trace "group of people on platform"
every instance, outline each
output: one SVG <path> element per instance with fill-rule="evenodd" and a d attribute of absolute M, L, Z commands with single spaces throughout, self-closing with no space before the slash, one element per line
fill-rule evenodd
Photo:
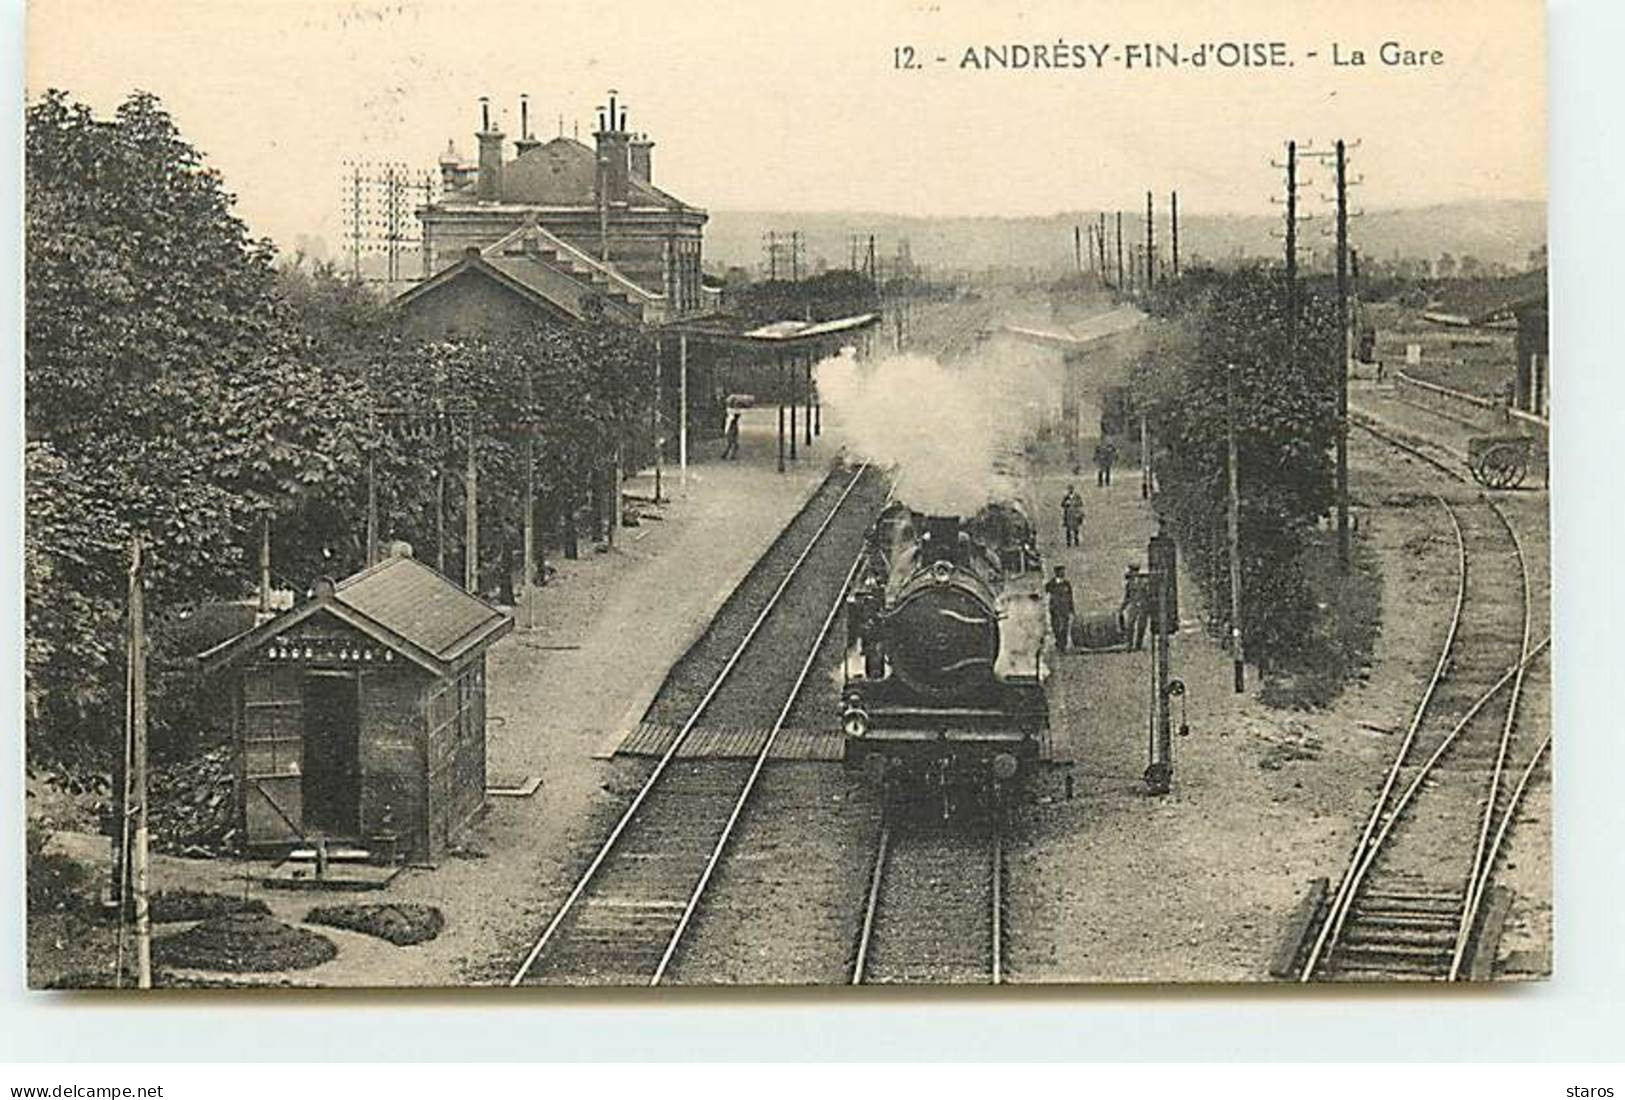
<path fill-rule="evenodd" d="M 1149 568 L 1143 570 L 1138 562 L 1128 562 L 1124 573 L 1122 598 L 1115 613 L 1116 643 L 1126 650 L 1142 650 L 1147 634 L 1160 631 L 1160 595 L 1156 579 L 1175 576 L 1176 556 L 1173 541 L 1159 519 L 1159 531 L 1148 543 Z M 1083 648 L 1106 648 L 1098 637 L 1078 639 L 1076 600 L 1065 565 L 1056 565 L 1045 587 L 1051 624 L 1058 648 L 1064 652 L 1075 648 L 1075 641 L 1081 640 Z M 1069 484 L 1061 502 L 1061 525 L 1065 547 L 1080 547 L 1084 514 L 1083 501 L 1075 486 Z M 1096 448 L 1097 485 L 1108 486 L 1116 449 L 1107 440 Z M 1177 629 L 1177 603 L 1169 603 L 1169 622 Z M 1173 600 L 1176 587 L 1170 583 L 1169 592 Z"/>

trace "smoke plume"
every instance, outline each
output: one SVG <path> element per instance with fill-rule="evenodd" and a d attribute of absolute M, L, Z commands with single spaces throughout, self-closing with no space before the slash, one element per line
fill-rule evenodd
<path fill-rule="evenodd" d="M 1059 369 L 1044 356 L 1025 349 L 998 351 L 990 347 L 950 367 L 926 355 L 906 353 L 859 361 L 849 353 L 825 361 L 817 368 L 820 399 L 841 427 L 849 453 L 899 470 L 898 496 L 915 509 L 931 513 L 969 515 L 991 499 L 1006 499 L 1018 492 L 1011 478 L 1000 470 L 1011 468 L 1007 456 L 1019 449 L 1053 399 Z"/>

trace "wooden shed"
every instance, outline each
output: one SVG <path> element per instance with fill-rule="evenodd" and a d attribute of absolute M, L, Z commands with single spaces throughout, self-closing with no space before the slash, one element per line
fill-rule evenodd
<path fill-rule="evenodd" d="M 340 582 L 320 581 L 311 599 L 200 656 L 203 669 L 227 683 L 236 755 L 236 794 L 240 824 L 249 847 L 262 850 L 310 843 L 320 838 L 427 861 L 439 858 L 483 807 L 486 787 L 486 651 L 513 627 L 512 619 L 409 556 L 392 556 Z"/>

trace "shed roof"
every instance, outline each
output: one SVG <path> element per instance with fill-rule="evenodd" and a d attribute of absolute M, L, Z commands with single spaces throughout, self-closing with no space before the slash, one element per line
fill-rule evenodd
<path fill-rule="evenodd" d="M 314 598 L 199 655 L 203 669 L 211 671 L 231 663 L 316 614 L 326 612 L 406 656 L 435 675 L 446 675 L 458 660 L 475 650 L 489 645 L 513 628 L 512 617 L 465 591 L 427 565 L 406 556 L 392 556 L 335 584 L 319 583 Z"/>
<path fill-rule="evenodd" d="M 1490 326 L 1510 322 L 1520 312 L 1545 302 L 1548 294 L 1546 268 L 1540 268 L 1512 276 L 1490 279 L 1455 280 L 1445 285 L 1437 297 L 1428 304 L 1424 319 L 1440 324 L 1462 326 Z"/>
<path fill-rule="evenodd" d="M 505 614 L 459 587 L 432 568 L 407 556 L 390 557 L 335 585 L 335 599 L 449 664 L 511 621 Z"/>
<path fill-rule="evenodd" d="M 755 347 L 810 344 L 844 336 L 877 325 L 881 319 L 878 313 L 865 313 L 823 322 L 782 320 L 747 328 L 748 321 L 721 314 L 688 317 L 665 326 L 664 331 L 716 341 Z"/>

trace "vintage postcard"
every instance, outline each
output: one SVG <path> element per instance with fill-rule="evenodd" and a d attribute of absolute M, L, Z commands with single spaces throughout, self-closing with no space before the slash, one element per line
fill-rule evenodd
<path fill-rule="evenodd" d="M 28 981 L 34 988 L 898 985 L 902 984 L 1504 982 L 1552 972 L 1549 419 L 1544 6 L 1534 0 L 1148 2 L 522 3 L 511 0 L 38 0 L 29 8 L 26 110 L 26 670 Z"/>

